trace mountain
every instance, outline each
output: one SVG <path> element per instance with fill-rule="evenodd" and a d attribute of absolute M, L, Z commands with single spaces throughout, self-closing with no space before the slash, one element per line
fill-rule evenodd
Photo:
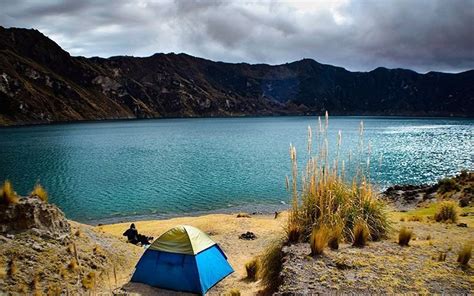
<path fill-rule="evenodd" d="M 0 27 L 0 125 L 29 124 L 62 121 L 91 120 L 129 118 L 270 115 L 301 114 L 319 114 L 327 110 L 332 114 L 446 116 L 474 116 L 474 70 L 456 74 L 433 72 L 421 74 L 409 70 L 378 68 L 369 72 L 351 72 L 339 67 L 321 64 L 311 59 L 306 59 L 281 65 L 276 65 L 215 62 L 183 54 L 158 54 L 148 57 L 119 56 L 108 58 L 94 58 L 73 57 L 54 42 L 36 30 Z"/>

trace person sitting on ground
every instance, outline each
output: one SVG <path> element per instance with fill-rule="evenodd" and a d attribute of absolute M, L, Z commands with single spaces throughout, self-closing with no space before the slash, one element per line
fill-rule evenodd
<path fill-rule="evenodd" d="M 123 234 L 123 236 L 127 236 L 128 243 L 129 242 L 135 244 L 137 244 L 139 241 L 138 232 L 136 228 L 134 223 L 133 222 L 130 226 L 130 228 L 126 230 Z"/>

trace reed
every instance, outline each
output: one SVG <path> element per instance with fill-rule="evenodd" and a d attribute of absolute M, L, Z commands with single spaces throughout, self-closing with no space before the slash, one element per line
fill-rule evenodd
<path fill-rule="evenodd" d="M 343 131 L 338 131 L 337 136 L 336 146 L 330 150 L 328 137 L 329 117 L 327 112 L 323 121 L 319 118 L 315 134 L 309 126 L 306 163 L 300 174 L 298 167 L 296 148 L 290 144 L 291 176 L 285 180 L 291 199 L 288 220 L 286 228 L 289 242 L 295 242 L 299 240 L 308 241 L 313 229 L 325 225 L 328 229 L 341 228 L 341 237 L 349 241 L 354 239 L 353 231 L 356 221 L 365 221 L 371 240 L 377 240 L 386 236 L 390 226 L 386 211 L 385 204 L 377 198 L 377 194 L 370 182 L 369 173 L 371 149 L 369 145 L 366 149 L 364 142 L 364 126 L 362 121 L 359 130 L 358 153 L 354 156 L 351 149 L 346 163 L 340 154 L 343 140 Z M 346 165 L 350 166 L 353 162 L 358 163 L 355 175 L 351 180 L 346 180 Z M 329 156 L 334 155 L 334 160 Z"/>

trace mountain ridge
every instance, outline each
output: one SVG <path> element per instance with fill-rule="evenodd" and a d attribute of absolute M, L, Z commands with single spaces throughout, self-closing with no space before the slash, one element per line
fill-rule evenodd
<path fill-rule="evenodd" d="M 139 118 L 236 116 L 322 114 L 326 109 L 335 115 L 394 115 L 417 116 L 474 116 L 474 69 L 458 73 L 429 72 L 422 74 L 406 69 L 389 69 L 380 67 L 368 72 L 352 72 L 344 68 L 320 63 L 308 58 L 279 65 L 218 62 L 181 53 L 157 53 L 147 57 L 117 56 L 106 58 L 72 56 L 53 41 L 36 29 L 6 28 L 0 27 L 0 125 L 12 125 L 70 121 Z"/>

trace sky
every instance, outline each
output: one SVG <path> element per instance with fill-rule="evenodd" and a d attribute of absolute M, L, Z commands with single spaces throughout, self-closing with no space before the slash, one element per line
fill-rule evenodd
<path fill-rule="evenodd" d="M 322 63 L 340 66 L 353 71 L 369 71 L 380 66 L 390 68 L 407 68 L 423 73 L 431 71 L 457 72 L 474 69 L 474 0 L 317 0 L 313 1 L 235 0 L 210 1 L 176 0 L 115 0 L 111 1 L 93 0 L 1 0 L 0 25 L 7 27 L 35 28 L 56 42 L 72 55 L 108 57 L 118 55 L 149 56 L 161 52 L 185 53 L 217 61 L 280 64 L 310 58 Z"/>

